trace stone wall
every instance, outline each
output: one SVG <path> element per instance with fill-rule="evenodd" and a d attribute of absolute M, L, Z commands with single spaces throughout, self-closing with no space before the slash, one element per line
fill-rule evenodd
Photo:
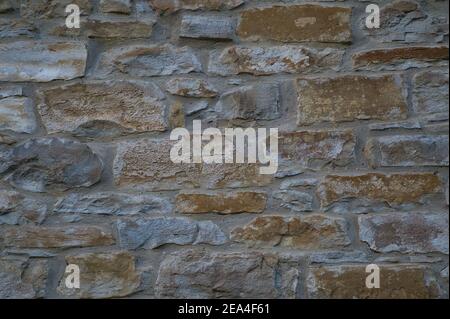
<path fill-rule="evenodd" d="M 448 1 L 327 0 L 312 2 L 297 0 L 0 0 L 0 298 L 106 298 L 110 297 L 169 298 L 448 298 L 448 135 Z M 182 126 L 191 129 L 193 120 L 201 120 L 204 127 L 263 127 L 279 129 L 280 165 L 277 175 L 260 175 L 256 164 L 174 164 L 169 159 L 171 129 Z M 65 286 L 65 266 L 76 263 L 81 269 L 81 289 L 70 289 Z M 79 30 L 65 27 L 65 5 L 78 4 L 82 15 Z M 381 7 L 381 29 L 367 29 L 365 7 L 372 2 Z M 366 265 L 376 263 L 381 269 L 381 289 L 366 289 Z"/>

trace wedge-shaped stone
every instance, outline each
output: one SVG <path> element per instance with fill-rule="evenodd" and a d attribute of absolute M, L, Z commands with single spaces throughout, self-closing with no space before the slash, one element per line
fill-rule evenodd
<path fill-rule="evenodd" d="M 26 40 L 20 41 L 8 42 L 0 44 L 0 81 L 24 82 L 28 81 L 37 82 L 46 82 L 59 79 L 66 80 L 82 77 L 85 73 L 87 54 L 86 45 L 80 42 L 72 42 L 68 41 L 62 42 L 56 42 L 41 40 Z"/>

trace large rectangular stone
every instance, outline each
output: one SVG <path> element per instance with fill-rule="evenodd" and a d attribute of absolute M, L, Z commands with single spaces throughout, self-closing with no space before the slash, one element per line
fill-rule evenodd
<path fill-rule="evenodd" d="M 430 173 L 416 173 L 394 174 L 387 175 L 378 173 L 369 173 L 361 175 L 349 175 L 345 176 L 333 175 L 326 176 L 317 191 L 322 207 L 324 207 L 343 200 L 356 199 L 364 199 L 377 202 L 386 202 L 389 204 L 398 204 L 419 202 L 424 196 L 442 192 L 442 184 L 438 176 Z"/>
<path fill-rule="evenodd" d="M 407 108 L 402 79 L 394 75 L 371 76 L 353 75 L 343 75 L 343 76 L 312 78 L 302 78 L 298 80 L 298 125 L 308 125 L 323 122 L 342 122 L 358 120 L 384 120 L 405 119 L 407 116 Z"/>
<path fill-rule="evenodd" d="M 326 6 L 306 4 L 308 5 L 301 5 L 276 6 L 260 8 L 254 8 L 243 11 L 241 14 L 237 32 L 241 38 L 253 40 L 275 40 L 285 42 L 351 42 L 351 8 Z"/>
<path fill-rule="evenodd" d="M 414 111 L 418 113 L 431 113 L 446 112 L 448 115 L 449 109 L 449 75 L 448 70 L 428 70 L 417 73 L 413 78 L 413 84 L 412 99 Z"/>
<path fill-rule="evenodd" d="M 69 41 L 61 42 L 41 40 L 23 40 L 21 41 L 8 42 L 0 44 L 0 81 L 23 82 L 29 81 L 34 82 L 46 82 L 59 79 L 68 80 L 83 76 L 85 73 L 87 54 L 86 45 L 80 42 L 73 42 Z"/>
<path fill-rule="evenodd" d="M 224 40 L 233 38 L 235 31 L 236 22 L 235 19 L 228 15 L 208 14 L 197 15 L 189 14 L 184 14 L 182 17 L 180 29 L 180 36 L 186 38 L 211 39 L 220 39 Z"/>
<path fill-rule="evenodd" d="M 407 253 L 423 253 L 440 252 L 445 254 L 449 253 L 449 218 L 447 213 L 414 213 L 408 212 L 406 213 L 394 212 L 386 214 L 361 215 L 358 220 L 359 224 L 359 233 L 360 239 L 368 244 L 372 250 L 384 253 L 396 252 Z"/>

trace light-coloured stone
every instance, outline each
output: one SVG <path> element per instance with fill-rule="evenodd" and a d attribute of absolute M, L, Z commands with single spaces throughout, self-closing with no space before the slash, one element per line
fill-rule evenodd
<path fill-rule="evenodd" d="M 242 191 L 240 192 L 226 193 L 210 192 L 206 193 L 194 192 L 189 192 L 179 193 L 176 197 L 176 211 L 180 213 L 189 214 L 196 214 L 213 213 L 226 214 L 249 213 L 260 213 L 264 211 L 267 201 L 267 195 L 263 192 L 258 192 Z"/>
<path fill-rule="evenodd" d="M 187 97 L 198 97 L 211 98 L 217 96 L 217 90 L 207 81 L 202 79 L 188 78 L 175 78 L 168 81 L 165 85 L 167 91 L 172 94 L 175 95 Z"/>
<path fill-rule="evenodd" d="M 161 264 L 155 286 L 156 296 L 160 298 L 192 298 L 197 299 L 202 298 L 295 298 L 299 277 L 298 269 L 287 267 L 283 268 L 280 260 L 276 255 L 253 252 L 239 253 L 233 253 L 184 251 L 171 254 L 166 257 Z"/>
<path fill-rule="evenodd" d="M 257 217 L 251 222 L 243 227 L 238 227 L 232 231 L 231 239 L 237 242 L 245 243 L 251 247 L 280 247 L 293 248 L 305 250 L 328 249 L 347 246 L 351 243 L 347 233 L 347 227 L 345 219 L 338 217 L 329 217 L 325 215 L 314 214 L 300 217 L 266 216 Z"/>
<path fill-rule="evenodd" d="M 395 204 L 414 203 L 420 202 L 424 196 L 435 194 L 442 192 L 442 184 L 438 176 L 430 173 L 416 173 L 394 174 L 368 173 L 361 175 L 349 175 L 345 176 L 333 175 L 326 176 L 317 191 L 322 207 L 327 206 L 339 201 L 354 199 L 364 199 L 377 202 L 386 202 L 391 205 Z"/>
<path fill-rule="evenodd" d="M 314 202 L 313 196 L 306 192 L 299 191 L 295 190 L 282 190 L 273 193 L 273 197 L 281 202 L 279 206 L 298 212 L 305 212 L 313 210 L 313 200 Z"/>
<path fill-rule="evenodd" d="M 433 70 L 431 71 L 423 71 L 416 74 L 413 78 L 413 95 L 412 99 L 414 111 L 418 113 L 430 113 L 449 112 L 449 75 L 448 71 Z"/>
<path fill-rule="evenodd" d="M 36 26 L 28 21 L 24 19 L 10 18 L 12 17 L 4 18 L 0 17 L 0 39 L 4 38 L 25 37 L 33 37 L 36 30 Z"/>
<path fill-rule="evenodd" d="M 77 225 L 75 226 L 50 226 L 46 227 L 40 226 L 10 226 L 3 229 L 0 235 L 0 239 L 6 247 L 25 248 L 62 248 L 79 247 L 108 246 L 114 244 L 114 239 L 111 231 L 95 226 Z"/>
<path fill-rule="evenodd" d="M 298 80 L 298 125 L 308 125 L 323 122 L 341 122 L 359 120 L 382 120 L 405 119 L 407 116 L 407 109 L 402 80 L 397 76 L 392 75 L 374 76 L 364 76 L 344 75 L 342 76 L 314 78 L 310 79 L 304 78 Z"/>
<path fill-rule="evenodd" d="M 82 130 L 84 126 L 97 122 L 110 122 L 124 130 L 132 132 L 161 131 L 166 130 L 168 126 L 165 118 L 166 106 L 164 93 L 155 85 L 139 82 L 96 82 L 70 84 L 51 88 L 43 89 L 39 92 L 40 100 L 38 107 L 41 117 L 49 133 Z"/>
<path fill-rule="evenodd" d="M 344 51 L 339 49 L 329 48 L 321 49 L 317 49 L 294 45 L 284 45 L 280 46 L 261 47 L 249 46 L 232 46 L 222 50 L 213 50 L 210 55 L 208 71 L 210 73 L 224 76 L 242 74 L 267 75 L 281 73 L 303 73 L 312 72 L 320 70 L 336 70 L 342 62 Z"/>
<path fill-rule="evenodd" d="M 449 229 L 448 214 L 444 213 L 408 213 L 394 213 L 384 214 L 364 215 L 359 217 L 359 234 L 362 241 L 367 242 L 372 250 L 385 253 L 393 252 L 412 253 L 420 253 L 439 252 L 449 254 Z"/>
<path fill-rule="evenodd" d="M 79 266 L 80 270 L 80 289 L 72 289 L 66 288 L 65 281 L 65 275 L 61 280 L 57 290 L 61 295 L 69 297 L 86 298 L 105 298 L 124 297 L 129 295 L 138 291 L 141 283 L 141 274 L 136 269 L 134 256 L 128 252 L 122 251 L 117 252 L 99 253 L 90 253 L 65 256 L 66 264 L 75 264 Z"/>
<path fill-rule="evenodd" d="M 93 74 L 95 77 L 104 78 L 120 75 L 125 75 L 141 77 L 170 75 L 177 74 L 187 74 L 193 72 L 202 72 L 202 67 L 200 61 L 191 48 L 185 47 L 175 47 L 169 44 L 161 45 L 163 46 L 143 44 L 144 45 L 135 45 L 116 47 L 103 52 L 100 56 L 99 61 Z"/>
<path fill-rule="evenodd" d="M 275 40 L 285 42 L 351 42 L 351 8 L 339 7 L 323 6 L 308 4 L 302 5 L 276 6 L 260 8 L 254 8 L 246 10 L 241 13 L 237 33 L 241 38 L 253 40 Z"/>
<path fill-rule="evenodd" d="M 432 135 L 428 136 L 420 135 L 399 135 L 397 136 L 387 136 L 370 139 L 367 144 L 366 149 L 366 154 L 372 167 L 402 167 L 425 166 L 449 166 L 449 140 L 448 135 Z"/>
<path fill-rule="evenodd" d="M 195 15 L 191 14 L 184 14 L 182 17 L 180 29 L 180 37 L 188 38 L 209 39 L 216 39 L 223 40 L 232 39 L 235 33 L 236 22 L 234 18 L 228 15 L 208 14 Z"/>
<path fill-rule="evenodd" d="M 58 17 L 64 17 L 68 16 L 65 10 L 68 4 L 73 4 L 77 5 L 80 9 L 80 15 L 87 15 L 91 13 L 93 8 L 92 1 L 90 0 L 20 0 L 20 15 L 28 19 L 44 19 Z"/>
<path fill-rule="evenodd" d="M 113 13 L 130 14 L 131 12 L 131 1 L 129 0 L 100 0 L 99 4 L 99 8 L 101 12 L 106 13 Z"/>
<path fill-rule="evenodd" d="M 5 224 L 9 225 L 28 224 L 39 224 L 43 222 L 46 217 L 48 210 L 48 205 L 44 201 L 28 197 L 18 192 L 8 188 L 0 184 L 0 225 Z"/>
<path fill-rule="evenodd" d="M 307 285 L 309 298 L 342 299 L 431 299 L 439 297 L 439 287 L 435 278 L 430 269 L 419 265 L 402 264 L 398 265 L 384 265 L 379 265 L 381 277 L 381 284 L 379 289 L 368 289 L 366 286 L 366 279 L 369 274 L 365 271 L 366 265 L 343 265 L 312 267 L 307 278 Z"/>
<path fill-rule="evenodd" d="M 180 10 L 229 10 L 237 7 L 243 4 L 246 0 L 149 0 L 153 8 L 159 11 L 163 12 L 167 12 L 171 13 Z"/>
<path fill-rule="evenodd" d="M 206 244 L 215 245 L 220 245 L 225 243 L 227 239 L 225 235 L 216 224 L 210 221 L 196 221 L 186 218 L 175 218 L 163 217 L 160 218 L 121 219 L 117 221 L 117 229 L 120 247 L 128 249 L 136 249 L 140 248 L 149 249 L 153 249 L 167 244 L 186 245 Z"/>
<path fill-rule="evenodd" d="M 86 45 L 80 42 L 73 42 L 67 41 L 63 42 L 59 42 L 40 40 L 24 40 L 4 43 L 0 44 L 0 81 L 25 82 L 23 81 L 42 82 L 46 82 L 59 79 L 66 80 L 82 77 L 85 73 L 87 54 Z"/>
<path fill-rule="evenodd" d="M 36 118 L 34 112 L 33 102 L 30 98 L 22 97 L 8 97 L 6 98 L 0 99 L 0 130 L 10 130 L 17 133 L 32 133 L 36 130 L 37 126 Z"/>

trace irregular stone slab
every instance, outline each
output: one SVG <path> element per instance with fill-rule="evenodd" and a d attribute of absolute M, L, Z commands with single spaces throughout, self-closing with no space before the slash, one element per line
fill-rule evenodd
<path fill-rule="evenodd" d="M 86 35 L 92 38 L 149 38 L 152 34 L 153 26 L 157 22 L 150 17 L 135 19 L 137 18 L 121 17 L 108 18 L 102 17 L 97 17 L 91 17 L 90 16 L 83 27 Z"/>
<path fill-rule="evenodd" d="M 114 161 L 113 170 L 115 182 L 118 186 L 143 189 L 164 190 L 170 190 L 186 188 L 198 187 L 200 183 L 199 179 L 201 168 L 198 164 L 177 164 L 172 162 L 170 158 L 170 150 L 174 143 L 167 140 L 160 140 L 144 138 L 136 140 L 119 142 L 117 146 L 117 153 Z"/>
<path fill-rule="evenodd" d="M 29 81 L 36 82 L 46 82 L 59 79 L 68 80 L 84 76 L 86 66 L 87 52 L 85 44 L 78 42 L 60 42 L 40 40 L 24 40 L 0 44 L 0 81 L 23 82 Z"/>
<path fill-rule="evenodd" d="M 409 213 L 395 213 L 359 216 L 359 231 L 360 239 L 369 244 L 370 248 L 375 251 L 387 253 L 391 252 L 412 253 L 418 253 L 441 252 L 447 254 L 449 253 L 449 227 L 448 214 L 444 213 Z"/>
<path fill-rule="evenodd" d="M 113 13 L 130 14 L 131 12 L 131 1 L 129 0 L 100 0 L 99 6 L 99 10 L 104 13 Z"/>
<path fill-rule="evenodd" d="M 316 166 L 319 164 L 326 164 L 330 163 L 341 166 L 354 161 L 356 140 L 355 136 L 352 130 L 344 131 L 304 131 L 285 133 L 280 134 L 279 141 L 279 150 L 281 158 L 298 163 L 304 166 Z"/>
<path fill-rule="evenodd" d="M 180 29 L 180 37 L 188 38 L 211 39 L 231 40 L 235 34 L 236 20 L 232 17 L 227 15 L 209 14 L 194 15 L 192 14 L 184 14 L 182 17 Z"/>
<path fill-rule="evenodd" d="M 237 7 L 243 4 L 246 0 L 150 0 L 151 7 L 156 10 L 171 13 L 180 10 L 229 10 Z"/>
<path fill-rule="evenodd" d="M 392 204 L 415 203 L 420 201 L 424 196 L 442 192 L 442 184 L 438 176 L 430 173 L 420 173 L 394 174 L 388 175 L 376 173 L 369 173 L 361 175 L 349 176 L 328 175 L 319 186 L 317 193 L 323 208 L 337 201 L 352 199 L 356 198 L 361 199 L 365 199 Z"/>
<path fill-rule="evenodd" d="M 73 4 L 77 5 L 80 9 L 80 15 L 89 15 L 92 10 L 92 4 L 90 0 L 20 0 L 20 12 L 21 16 L 28 18 L 44 19 L 58 17 L 64 17 L 68 16 L 65 10 L 68 4 Z"/>
<path fill-rule="evenodd" d="M 4 18 L 0 17 L 0 38 L 28 37 L 32 37 L 35 35 L 36 29 L 35 25 L 24 19 L 10 18 Z"/>
<path fill-rule="evenodd" d="M 97 155 L 86 145 L 70 139 L 55 137 L 46 137 L 42 138 L 34 138 L 13 147 L 8 148 L 6 155 L 2 159 L 2 153 L 0 148 L 0 173 L 14 166 L 13 171 L 8 178 L 8 182 L 15 187 L 25 190 L 35 192 L 44 192 L 54 189 L 62 190 L 70 188 L 84 187 L 88 187 L 96 183 L 100 180 L 103 168 L 103 164 Z"/>
<path fill-rule="evenodd" d="M 175 218 L 164 217 L 158 218 L 121 219 L 117 221 L 117 227 L 119 243 L 122 248 L 131 249 L 137 249 L 142 247 L 145 249 L 153 249 L 166 244 L 187 245 L 205 244 L 216 245 L 221 245 L 226 243 L 227 239 L 225 235 L 216 224 L 210 221 L 196 221 L 185 218 Z"/>
<path fill-rule="evenodd" d="M 416 74 L 413 78 L 413 94 L 412 101 L 415 112 L 420 113 L 428 113 L 449 112 L 449 75 L 448 71 L 434 70 L 430 71 L 423 71 Z"/>
<path fill-rule="evenodd" d="M 101 54 L 96 69 L 93 73 L 94 76 L 102 78 L 122 74 L 141 77 L 170 75 L 177 74 L 187 74 L 193 72 L 202 72 L 202 65 L 192 49 L 185 47 L 175 47 L 169 44 L 160 46 L 156 45 L 134 45 L 118 47 L 110 49 Z"/>
<path fill-rule="evenodd" d="M 104 246 L 113 245 L 115 241 L 112 234 L 109 230 L 95 226 L 78 225 L 76 226 L 53 226 L 49 227 L 37 226 L 14 226 L 3 229 L 0 238 L 3 243 L 6 247 L 25 248 L 60 248 L 81 247 Z"/>
<path fill-rule="evenodd" d="M 54 212 L 61 213 L 69 213 L 103 215 L 118 215 L 157 214 L 166 214 L 171 212 L 171 205 L 169 201 L 163 198 L 147 194 L 132 194 L 112 192 L 101 192 L 97 193 L 89 193 L 85 194 L 73 193 L 59 199 L 55 205 Z"/>
<path fill-rule="evenodd" d="M 48 205 L 43 201 L 28 197 L 25 196 L 11 189 L 7 188 L 3 185 L 0 185 L 0 225 L 5 224 L 9 225 L 28 224 L 39 224 L 43 222 L 48 212 Z"/>
<path fill-rule="evenodd" d="M 272 197 L 281 201 L 280 206 L 289 209 L 293 211 L 300 212 L 313 211 L 313 200 L 314 202 L 313 196 L 308 193 L 295 190 L 285 190 L 279 191 L 274 193 Z"/>
<path fill-rule="evenodd" d="M 344 51 L 339 49 L 329 48 L 321 49 L 317 49 L 294 45 L 284 45 L 280 46 L 263 47 L 243 46 L 232 46 L 222 50 L 213 50 L 210 55 L 208 70 L 209 73 L 225 76 L 246 73 L 254 75 L 267 75 L 281 73 L 303 73 L 321 70 L 336 70 L 342 61 Z"/>
<path fill-rule="evenodd" d="M 394 70 L 399 68 L 404 69 L 408 69 L 414 67 L 426 67 L 433 61 L 448 60 L 449 56 L 449 48 L 445 46 L 427 47 L 413 47 L 402 47 L 383 49 L 379 49 L 364 51 L 356 53 L 352 56 L 353 66 L 356 69 L 371 69 L 375 68 L 381 70 Z"/>
<path fill-rule="evenodd" d="M 406 119 L 407 115 L 407 109 L 402 80 L 400 77 L 394 75 L 372 76 L 361 76 L 346 75 L 342 76 L 309 79 L 303 78 L 298 80 L 298 125 L 308 125 L 323 122 L 341 122 L 359 120 L 368 120 L 372 119 L 385 120 Z"/>
<path fill-rule="evenodd" d="M 237 33 L 241 38 L 253 40 L 273 40 L 285 42 L 351 42 L 351 8 L 314 5 L 302 5 L 276 6 L 262 8 L 254 8 L 246 10 L 241 13 Z"/>
<path fill-rule="evenodd" d="M 294 268 L 283 267 L 280 260 L 276 255 L 253 252 L 239 253 L 203 252 L 187 251 L 170 254 L 161 263 L 155 287 L 156 297 L 161 298 L 192 298 L 197 299 L 202 298 L 295 298 L 299 275 L 298 270 Z"/>
<path fill-rule="evenodd" d="M 168 125 L 165 118 L 165 114 L 167 106 L 164 101 L 165 97 L 163 93 L 156 85 L 139 82 L 99 82 L 95 81 L 87 83 L 75 83 L 51 88 L 41 89 L 39 93 L 40 101 L 38 107 L 39 112 L 48 132 L 75 131 L 95 122 L 110 122 L 126 131 L 136 132 L 157 131 L 163 131 L 167 129 Z"/>
<path fill-rule="evenodd" d="M 0 299 L 24 299 L 41 298 L 45 296 L 46 283 L 48 275 L 48 262 L 44 260 L 27 260 L 26 258 L 14 257 L 2 257 L 0 260 Z"/>
<path fill-rule="evenodd" d="M 176 197 L 176 211 L 180 213 L 189 214 L 218 213 L 223 214 L 250 213 L 259 213 L 263 212 L 266 206 L 267 196 L 264 192 L 243 192 L 227 193 L 214 193 L 210 192 L 206 193 L 179 193 Z"/>
<path fill-rule="evenodd" d="M 136 269 L 134 256 L 128 252 L 122 251 L 117 252 L 99 253 L 90 253 L 65 256 L 66 264 L 74 264 L 79 266 L 80 270 L 80 289 L 68 289 L 65 284 L 66 276 L 62 278 L 57 289 L 60 294 L 67 297 L 86 298 L 111 298 L 124 297 L 132 294 L 138 291 L 141 281 L 141 275 Z"/>
<path fill-rule="evenodd" d="M 258 85 L 244 86 L 224 93 L 220 98 L 216 106 L 217 112 L 220 112 L 220 116 L 227 119 L 260 120 L 272 120 L 280 117 L 281 100 L 279 84 L 275 83 L 263 83 Z"/>
<path fill-rule="evenodd" d="M 449 139 L 448 135 L 434 135 L 430 136 L 418 135 L 399 135 L 397 136 L 387 136 L 370 139 L 366 146 L 366 155 L 372 167 L 400 167 L 423 166 L 449 166 Z"/>
<path fill-rule="evenodd" d="M 293 248 L 305 250 L 326 249 L 344 247 L 350 244 L 350 240 L 347 234 L 347 227 L 345 219 L 316 214 L 299 217 L 267 216 L 257 217 L 247 225 L 235 228 L 231 234 L 231 239 L 237 242 L 244 243 L 251 247 L 280 247 Z"/>
<path fill-rule="evenodd" d="M 4 84 L 0 85 L 0 98 L 10 97 L 15 96 L 23 96 L 23 93 L 22 86 L 18 85 L 8 85 L 10 84 L 2 85 Z"/>
<path fill-rule="evenodd" d="M 16 133 L 32 133 L 36 130 L 37 126 L 36 118 L 34 114 L 33 102 L 30 98 L 22 97 L 8 97 L 6 98 L 0 99 L 0 130 L 10 130 Z"/>
<path fill-rule="evenodd" d="M 202 166 L 201 173 L 203 177 L 202 181 L 205 186 L 210 189 L 237 188 L 249 187 L 268 186 L 273 180 L 273 175 L 265 174 L 260 174 L 260 170 L 261 166 L 257 164 L 208 164 Z"/>
<path fill-rule="evenodd" d="M 366 286 L 366 279 L 368 275 L 365 270 L 366 265 L 343 265 L 312 267 L 307 278 L 307 285 L 308 293 L 310 298 L 355 299 L 431 299 L 438 297 L 439 293 L 439 287 L 436 279 L 431 270 L 423 266 L 419 265 L 406 264 L 392 265 L 383 264 L 379 265 L 380 271 L 381 281 L 379 289 L 368 289 Z"/>
<path fill-rule="evenodd" d="M 218 92 L 215 87 L 205 80 L 201 79 L 187 78 L 175 78 L 169 80 L 165 85 L 167 91 L 172 94 L 175 95 L 187 97 L 200 97 L 209 98 L 216 97 Z"/>

